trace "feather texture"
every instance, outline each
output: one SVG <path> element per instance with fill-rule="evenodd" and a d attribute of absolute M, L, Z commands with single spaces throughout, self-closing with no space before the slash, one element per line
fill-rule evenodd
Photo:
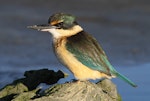
<path fill-rule="evenodd" d="M 113 69 L 110 67 L 112 67 L 109 62 L 107 58 L 107 57 L 102 49 L 99 45 L 97 41 L 91 36 L 85 32 L 83 31 L 81 31 L 81 32 L 77 34 L 67 38 L 67 41 L 66 46 L 67 50 L 71 52 L 80 62 L 90 68 L 90 69 L 97 70 L 104 73 L 108 75 L 111 75 L 110 69 Z"/>
<path fill-rule="evenodd" d="M 73 54 L 76 59 L 86 66 L 91 69 L 96 70 L 100 72 L 104 73 L 112 77 L 115 77 L 116 76 L 122 79 L 134 87 L 138 86 L 135 84 L 130 80 L 126 77 L 115 70 L 108 60 L 108 59 L 105 53 L 94 37 L 93 37 L 87 33 L 83 31 L 81 31 L 81 32 L 77 34 L 67 38 L 67 41 L 66 46 L 67 50 Z"/>

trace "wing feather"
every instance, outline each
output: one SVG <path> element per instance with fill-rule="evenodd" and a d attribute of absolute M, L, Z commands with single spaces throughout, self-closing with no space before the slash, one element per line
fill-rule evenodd
<path fill-rule="evenodd" d="M 83 31 L 73 36 L 67 38 L 67 42 L 66 45 L 67 50 L 73 54 L 74 54 L 74 55 L 78 61 L 82 62 L 81 63 L 94 70 L 99 70 L 97 71 L 103 72 L 109 75 L 111 75 L 111 72 L 110 71 L 112 68 L 111 64 L 109 62 L 105 53 L 101 47 L 96 40 L 97 39 L 95 39 L 90 35 Z"/>

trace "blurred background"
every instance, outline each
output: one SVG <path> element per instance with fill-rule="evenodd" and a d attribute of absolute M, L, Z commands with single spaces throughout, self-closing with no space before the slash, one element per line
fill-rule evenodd
<path fill-rule="evenodd" d="M 35 30 L 27 29 L 27 26 L 37 24 L 42 24 L 46 23 L 50 15 L 57 12 L 64 12 L 72 14 L 76 16 L 80 25 L 88 32 L 92 34 L 101 44 L 113 66 L 120 72 L 128 77 L 135 82 L 138 86 L 137 88 L 133 88 L 129 85 L 119 79 L 113 79 L 113 82 L 117 85 L 119 93 L 120 93 L 124 101 L 145 101 L 150 99 L 150 88 L 149 90 L 150 80 L 149 78 L 150 74 L 150 45 L 150 1 L 148 0 L 62 0 L 64 1 L 58 0 L 1 0 L 0 3 L 0 68 L 0 88 L 16 79 L 23 77 L 23 73 L 27 70 L 33 70 L 46 68 L 56 70 L 61 70 L 66 72 L 70 74 L 68 78 L 60 80 L 59 83 L 67 81 L 74 78 L 70 72 L 66 68 L 60 64 L 53 53 L 51 45 L 52 40 L 50 34 L 46 32 L 40 32 Z"/>

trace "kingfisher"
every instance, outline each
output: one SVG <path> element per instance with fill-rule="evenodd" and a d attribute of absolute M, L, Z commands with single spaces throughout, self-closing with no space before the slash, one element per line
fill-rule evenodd
<path fill-rule="evenodd" d="M 78 23 L 75 16 L 71 14 L 63 13 L 56 13 L 51 16 L 50 16 L 48 20 L 48 24 L 44 24 L 38 25 L 28 26 L 28 28 L 29 28 L 41 31 L 45 31 L 51 33 L 53 38 L 53 45 L 54 52 L 56 55 L 58 59 L 58 60 L 72 72 L 76 79 L 80 81 L 100 79 L 109 79 L 117 77 L 121 78 L 123 80 L 129 84 L 134 87 L 138 86 L 137 85 L 126 77 L 118 72 L 116 70 L 111 64 L 108 59 L 105 53 L 102 48 L 98 42 L 93 36 L 89 34 L 85 31 L 83 29 Z"/>

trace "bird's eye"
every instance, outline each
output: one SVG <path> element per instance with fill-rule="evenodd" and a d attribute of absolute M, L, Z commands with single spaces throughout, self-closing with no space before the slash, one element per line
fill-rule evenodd
<path fill-rule="evenodd" d="M 59 29 L 61 29 L 63 26 L 63 22 L 61 22 L 54 25 L 55 26 Z"/>

